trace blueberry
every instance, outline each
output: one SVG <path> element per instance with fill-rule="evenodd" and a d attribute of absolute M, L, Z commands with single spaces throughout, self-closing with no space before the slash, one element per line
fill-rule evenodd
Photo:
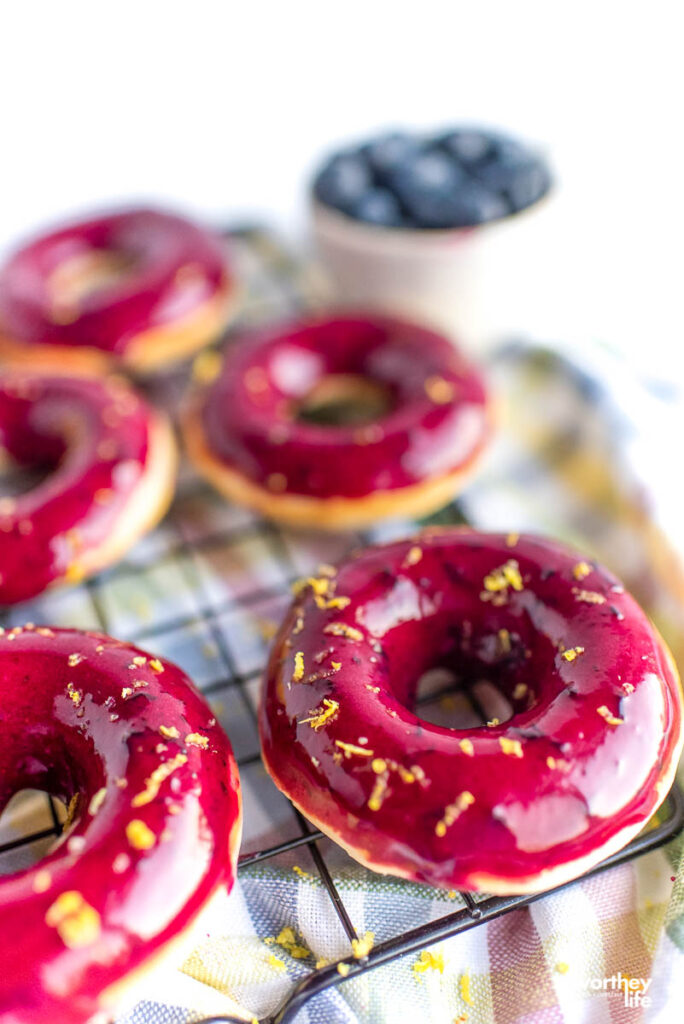
<path fill-rule="evenodd" d="M 551 186 L 551 180 L 550 175 L 546 167 L 538 161 L 533 161 L 524 169 L 520 168 L 514 179 L 507 188 L 507 194 L 513 211 L 521 210 L 542 198 L 549 190 Z"/>
<path fill-rule="evenodd" d="M 315 196 L 322 202 L 364 222 L 388 227 L 449 228 L 480 224 L 522 209 L 540 199 L 550 187 L 551 179 L 546 166 L 528 148 L 509 137 L 485 130 L 464 127 L 429 138 L 391 131 L 355 148 L 348 148 L 329 159 L 315 179 L 313 189 Z"/>
<path fill-rule="evenodd" d="M 399 204 L 393 195 L 385 189 L 379 188 L 373 188 L 367 192 L 351 210 L 351 214 L 359 220 L 378 225 L 397 227 L 403 223 L 403 217 Z"/>
<path fill-rule="evenodd" d="M 546 193 L 550 186 L 550 176 L 547 169 L 541 161 L 520 147 L 512 147 L 507 144 L 505 148 L 501 148 L 494 159 L 476 170 L 478 180 L 491 189 L 505 196 L 509 201 L 513 211 L 517 211 L 534 203 Z"/>
<path fill-rule="evenodd" d="M 533 157 L 530 149 L 521 143 L 507 136 L 500 135 L 493 138 L 493 153 L 492 158 L 497 161 L 504 164 L 514 164 L 522 162 Z"/>
<path fill-rule="evenodd" d="M 493 140 L 491 133 L 470 129 L 460 129 L 452 132 L 441 139 L 440 143 L 448 152 L 454 156 L 459 163 L 468 168 L 487 159 L 492 152 Z"/>
<path fill-rule="evenodd" d="M 508 205 L 502 197 L 490 191 L 477 182 L 465 180 L 452 192 L 440 193 L 422 192 L 407 200 L 405 206 L 417 227 L 436 229 L 463 227 L 483 223 L 506 215 L 509 211 Z"/>
<path fill-rule="evenodd" d="M 445 153 L 434 149 L 420 152 L 398 167 L 392 177 L 392 183 L 400 199 L 408 202 L 415 197 L 422 194 L 444 194 L 455 190 L 463 179 L 463 170 Z"/>
<path fill-rule="evenodd" d="M 403 133 L 393 132 L 380 137 L 363 146 L 361 151 L 367 159 L 368 163 L 378 179 L 384 182 L 390 172 L 400 164 L 405 162 L 416 153 L 419 144 L 415 138 Z"/>
<path fill-rule="evenodd" d="M 362 156 L 354 153 L 345 153 L 333 157 L 323 168 L 316 178 L 314 184 L 314 192 L 319 201 L 345 212 L 350 212 L 353 207 L 372 186 L 372 178 L 369 168 Z"/>

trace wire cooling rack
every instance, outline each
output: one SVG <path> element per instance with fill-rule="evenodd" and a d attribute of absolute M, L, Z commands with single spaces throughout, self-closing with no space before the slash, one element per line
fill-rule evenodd
<path fill-rule="evenodd" d="M 318 563 L 336 561 L 355 547 L 408 532 L 413 524 L 403 523 L 350 535 L 300 535 L 282 530 L 224 502 L 184 465 L 173 507 L 163 523 L 131 551 L 119 565 L 71 590 L 49 592 L 36 601 L 0 614 L 0 624 L 10 626 L 27 622 L 96 628 L 176 661 L 189 673 L 206 696 L 231 738 L 240 770 L 245 808 L 245 831 L 239 871 L 245 874 L 298 848 L 306 849 L 349 943 L 350 955 L 303 976 L 267 1024 L 291 1024 L 304 1004 L 323 990 L 541 898 L 538 894 L 506 898 L 456 893 L 453 911 L 410 930 L 392 929 L 363 959 L 353 957 L 350 942 L 357 937 L 352 915 L 340 893 L 330 859 L 331 842 L 313 828 L 276 790 L 261 765 L 256 724 L 258 686 L 271 632 L 289 600 L 292 581 L 313 571 Z M 250 285 L 243 316 L 246 321 L 290 313 L 319 296 L 315 281 L 265 235 L 243 231 L 233 237 L 243 276 Z M 53 799 L 47 796 L 43 820 L 16 836 L 0 831 L 0 870 L 16 870 L 39 858 L 62 831 L 63 814 Z M 591 875 L 646 853 L 672 838 L 684 825 L 684 798 L 675 786 L 656 819 L 636 840 L 593 870 Z M 438 682 L 419 697 L 423 717 L 437 722 L 445 712 L 453 718 L 455 696 L 461 721 L 484 722 L 491 716 L 482 695 L 474 690 L 464 694 Z M 171 410 L 176 407 L 188 373 L 180 371 L 150 385 L 155 398 Z M 460 506 L 456 502 L 440 515 L 440 521 L 465 522 Z M 207 1017 L 201 1024 L 228 1024 L 238 1017 Z"/>

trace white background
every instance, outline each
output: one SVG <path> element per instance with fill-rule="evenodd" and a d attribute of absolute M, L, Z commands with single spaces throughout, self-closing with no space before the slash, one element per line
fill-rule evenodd
<path fill-rule="evenodd" d="M 302 233 L 305 176 L 328 144 L 387 125 L 438 125 L 467 119 L 505 127 L 546 147 L 560 179 L 537 301 L 525 326 L 561 338 L 585 335 L 601 338 L 668 372 L 681 373 L 682 319 L 682 230 L 684 223 L 682 27 L 677 3 L 474 1 L 465 2 L 244 2 L 45 2 L 3 4 L 0 61 L 2 152 L 0 175 L 0 251 L 41 224 L 82 209 L 132 197 L 161 200 L 219 220 L 268 217 L 292 234 Z"/>

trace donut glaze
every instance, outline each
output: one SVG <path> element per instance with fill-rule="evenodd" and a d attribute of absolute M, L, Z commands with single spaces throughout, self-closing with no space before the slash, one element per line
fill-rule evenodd
<path fill-rule="evenodd" d="M 467 529 L 430 530 L 412 540 L 369 549 L 340 567 L 304 582 L 275 641 L 266 674 L 259 720 L 264 761 L 276 784 L 311 821 L 372 869 L 451 888 L 502 893 L 536 892 L 576 877 L 635 836 L 667 794 L 682 746 L 680 681 L 668 650 L 639 606 L 608 571 L 548 539 L 483 534 Z M 513 711 L 509 720 L 470 729 L 447 729 L 417 718 L 412 709 L 419 677 L 436 666 L 448 667 L 462 687 L 487 678 L 505 695 Z"/>
<path fill-rule="evenodd" d="M 58 581 L 75 582 L 115 560 L 147 529 L 156 523 L 171 502 L 177 457 L 170 424 L 119 377 L 101 378 L 0 367 L 0 445 L 15 459 L 26 467 L 49 468 L 48 475 L 36 487 L 15 497 L 0 497 L 0 604 L 9 605 L 36 595 Z"/>
<path fill-rule="evenodd" d="M 13 794 L 27 787 L 45 790 L 68 804 L 75 821 L 44 860 L 30 869 L 0 879 L 0 1024 L 82 1024 L 101 1008 L 115 1003 L 121 984 L 187 929 L 218 886 L 233 886 L 241 823 L 238 773 L 228 740 L 205 703 L 180 668 L 101 634 L 25 626 L 0 634 L 0 673 L 3 711 L 0 720 L 0 806 L 4 807 Z"/>
<path fill-rule="evenodd" d="M 150 368 L 188 353 L 215 337 L 227 319 L 228 300 L 234 288 L 220 239 L 184 218 L 152 209 L 137 209 L 76 223 L 41 237 L 17 251 L 0 272 L 0 351 L 35 359 L 35 351 L 60 351 L 72 364 L 81 359 L 117 360 L 140 368 Z"/>
<path fill-rule="evenodd" d="M 186 425 L 186 441 L 199 468 L 227 495 L 279 520 L 334 528 L 372 522 L 383 515 L 424 513 L 449 501 L 482 448 L 490 432 L 490 417 L 484 385 L 478 373 L 446 338 L 424 328 L 384 317 L 340 317 L 289 323 L 239 341 L 227 353 L 223 367 L 206 392 L 196 398 Z M 323 424 L 302 419 L 299 412 L 309 396 L 324 386 L 351 380 L 351 389 L 378 389 L 386 407 L 364 423 Z"/>

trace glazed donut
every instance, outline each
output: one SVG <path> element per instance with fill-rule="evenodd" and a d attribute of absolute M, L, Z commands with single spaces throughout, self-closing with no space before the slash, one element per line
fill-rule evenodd
<path fill-rule="evenodd" d="M 240 781 L 230 745 L 207 705 L 181 670 L 132 646 L 95 633 L 27 626 L 0 635 L 0 672 L 3 713 L 0 722 L 0 807 L 24 787 L 44 790 L 69 805 L 72 824 L 46 858 L 28 870 L 0 878 L 0 1024 L 83 1024 L 101 1009 L 115 1007 L 125 985 L 187 931 L 211 896 L 223 885 L 230 889 L 234 881 L 241 826 Z"/>
<path fill-rule="evenodd" d="M 117 560 L 143 533 L 157 523 L 169 505 L 175 484 L 176 446 L 167 418 L 152 409 L 121 377 L 100 378 L 84 375 L 63 375 L 53 370 L 41 372 L 0 366 L 0 445 L 17 461 L 27 466 L 54 467 L 47 477 L 32 489 L 15 497 L 0 497 L 0 604 L 7 605 L 35 596 L 56 582 L 76 582 Z"/>
<path fill-rule="evenodd" d="M 40 363 L 41 358 L 57 352 L 67 365 L 99 369 L 116 361 L 137 370 L 149 370 L 187 355 L 213 339 L 226 323 L 235 288 L 220 238 L 184 218 L 156 210 L 138 209 L 75 223 L 33 241 L 15 253 L 0 272 L 0 356 Z"/>
<path fill-rule="evenodd" d="M 264 761 L 277 786 L 318 827 L 371 869 L 445 887 L 504 894 L 540 891 L 572 879 L 627 843 L 638 833 L 668 793 L 682 746 L 682 698 L 677 671 L 665 645 L 640 607 L 608 571 L 555 542 L 538 538 L 483 534 L 466 528 L 428 531 L 414 539 L 368 549 L 339 568 L 304 581 L 276 639 L 266 674 L 259 720 Z M 487 678 L 505 699 L 512 717 L 471 729 L 439 727 L 418 718 L 412 709 L 420 676 L 434 667 L 448 667 L 462 687 Z"/>
<path fill-rule="evenodd" d="M 199 469 L 224 495 L 284 523 L 335 529 L 367 525 L 387 516 L 425 514 L 447 503 L 462 484 L 490 433 L 490 417 L 483 382 L 448 339 L 422 327 L 375 315 L 313 319 L 280 326 L 239 341 L 228 352 L 217 378 L 191 402 L 184 428 L 189 453 Z"/>

